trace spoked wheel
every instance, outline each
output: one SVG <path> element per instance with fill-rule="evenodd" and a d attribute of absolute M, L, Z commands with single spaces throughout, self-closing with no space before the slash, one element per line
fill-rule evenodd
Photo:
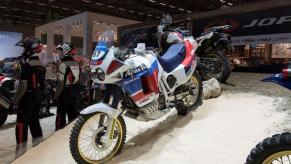
<path fill-rule="evenodd" d="M 70 141 L 70 147 L 71 153 L 73 157 L 77 163 L 103 163 L 109 160 L 115 156 L 115 155 L 119 154 L 124 145 L 126 136 L 126 129 L 124 119 L 120 116 L 114 120 L 112 127 L 114 127 L 113 134 L 112 132 L 113 137 L 109 145 L 107 145 L 102 142 L 102 137 L 106 134 L 107 130 L 107 126 L 109 118 L 105 113 L 96 113 L 96 114 L 84 117 L 85 116 L 80 116 L 77 120 L 71 132 Z"/>
<path fill-rule="evenodd" d="M 196 109 L 202 102 L 202 83 L 199 77 L 195 72 L 190 79 L 189 83 L 188 92 L 186 92 L 186 94 L 177 105 L 177 107 L 178 115 L 185 115 L 189 112 L 188 111 Z"/>
<path fill-rule="evenodd" d="M 271 137 L 264 139 L 261 143 L 257 144 L 255 148 L 253 148 L 247 159 L 246 164 L 291 164 L 291 133 L 285 133 L 281 134 L 278 134 Z"/>
<path fill-rule="evenodd" d="M 276 153 L 273 154 L 266 159 L 264 160 L 262 164 L 291 164 L 291 150 L 287 151 L 283 151 Z"/>
<path fill-rule="evenodd" d="M 228 59 L 226 55 L 221 51 L 218 51 L 218 52 L 206 54 L 205 57 L 201 57 L 200 60 L 205 66 L 206 68 L 201 73 L 204 80 L 207 80 L 213 78 L 217 79 L 220 82 L 226 82 L 231 72 L 230 64 Z"/>

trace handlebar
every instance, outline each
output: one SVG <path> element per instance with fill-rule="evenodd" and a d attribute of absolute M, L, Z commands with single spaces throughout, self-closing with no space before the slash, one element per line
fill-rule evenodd
<path fill-rule="evenodd" d="M 183 27 L 169 27 L 168 30 L 171 31 L 178 32 L 184 36 L 186 36 L 188 32 L 189 34 L 190 30 Z"/>
<path fill-rule="evenodd" d="M 202 35 L 205 34 L 212 32 L 224 32 L 228 30 L 231 30 L 232 28 L 232 26 L 230 25 L 225 25 L 223 26 L 218 26 L 212 27 L 206 30 Z"/>

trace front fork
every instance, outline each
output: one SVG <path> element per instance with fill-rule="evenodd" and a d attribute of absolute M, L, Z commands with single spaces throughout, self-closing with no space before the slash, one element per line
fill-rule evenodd
<path fill-rule="evenodd" d="M 107 129 L 105 134 L 101 137 L 101 141 L 105 147 L 109 147 L 111 144 L 114 137 L 114 134 L 116 121 L 119 115 L 122 114 L 122 110 L 118 109 L 118 105 L 120 101 L 121 97 L 121 92 L 122 94 L 121 88 L 118 87 L 120 86 L 112 85 L 106 85 L 106 89 L 104 97 L 104 103 L 106 103 L 108 104 L 110 99 L 110 95 L 113 95 L 111 106 L 112 108 L 117 109 L 111 114 L 113 115 L 108 115 L 108 118 L 106 128 Z"/>
<path fill-rule="evenodd" d="M 118 110 L 115 111 L 117 111 L 116 113 L 118 114 L 116 118 L 114 118 L 108 117 L 108 122 L 106 128 L 107 129 L 105 134 L 101 137 L 101 141 L 106 148 L 110 147 L 111 144 L 113 140 L 115 127 L 116 120 L 119 114 Z"/>

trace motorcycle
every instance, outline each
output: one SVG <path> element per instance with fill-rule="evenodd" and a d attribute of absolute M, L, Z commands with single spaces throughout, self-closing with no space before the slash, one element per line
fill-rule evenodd
<path fill-rule="evenodd" d="M 231 44 L 231 36 L 226 31 L 230 31 L 232 27 L 230 25 L 227 25 L 223 26 L 213 27 L 207 30 L 203 33 L 202 33 L 200 37 L 196 38 L 196 40 L 198 43 L 198 47 L 196 51 L 196 53 L 199 57 L 199 61 L 198 68 L 200 74 L 203 79 L 203 80 L 207 80 L 211 78 L 216 78 L 218 81 L 223 83 L 226 82 L 231 73 L 231 68 L 230 63 L 228 59 L 227 54 L 231 53 L 233 49 L 233 47 Z"/>
<path fill-rule="evenodd" d="M 50 112 L 50 108 L 56 104 L 53 100 L 54 92 L 55 94 L 56 81 L 52 80 L 46 80 L 45 83 L 45 88 L 43 94 L 42 105 L 40 110 L 39 115 L 40 118 L 44 118 L 49 117 L 54 115 L 54 114 Z"/>
<path fill-rule="evenodd" d="M 142 121 L 146 121 L 155 120 L 165 115 L 171 107 L 175 107 L 179 115 L 185 115 L 190 111 L 196 109 L 201 101 L 202 91 L 202 85 L 201 81 L 195 73 L 197 62 L 195 53 L 196 43 L 192 36 L 181 38 L 181 34 L 177 32 L 172 32 L 169 41 L 174 42 L 161 57 L 150 48 L 146 48 L 144 43 L 139 43 L 135 49 L 123 51 L 113 46 L 113 31 L 106 31 L 102 36 L 96 47 L 93 56 L 92 54 L 91 70 L 94 82 L 98 84 L 104 84 L 106 88 L 105 95 L 109 90 L 113 96 L 112 104 L 106 103 L 98 103 L 90 106 L 81 111 L 71 131 L 70 140 L 69 144 L 71 153 L 74 159 L 77 163 L 104 163 L 120 153 L 125 143 L 127 129 L 123 116 L 125 113 L 132 118 Z"/>
<path fill-rule="evenodd" d="M 7 104 L 9 101 L 13 96 L 12 89 L 13 91 L 16 82 L 13 78 L 6 74 L 0 74 L 0 109 L 0 127 L 5 123 L 8 117 L 8 113 L 7 110 L 9 106 L 9 104 L 7 107 Z"/>
<path fill-rule="evenodd" d="M 283 133 L 274 135 L 265 139 L 256 145 L 251 151 L 247 158 L 246 163 L 247 164 L 272 164 L 277 163 L 284 164 L 286 163 L 291 164 L 291 133 L 287 132 Z M 272 82 L 291 90 L 291 66 L 289 63 L 289 67 L 287 69 L 283 69 L 281 73 L 272 76 L 264 79 L 261 81 L 266 82 Z"/>
<path fill-rule="evenodd" d="M 10 102 L 15 93 L 15 90 L 18 84 L 18 80 L 14 78 L 13 79 L 14 75 L 0 74 L 0 102 L 0 127 L 3 126 L 6 121 L 8 117 L 8 115 L 16 114 L 17 111 L 13 111 L 9 109 L 9 105 L 7 106 L 7 102 L 9 104 Z M 40 118 L 45 118 L 51 116 L 53 116 L 53 113 L 50 112 L 51 103 L 52 99 L 52 87 L 47 87 L 44 92 L 43 94 L 42 105 L 39 114 Z M 49 86 L 51 85 L 46 85 Z"/>

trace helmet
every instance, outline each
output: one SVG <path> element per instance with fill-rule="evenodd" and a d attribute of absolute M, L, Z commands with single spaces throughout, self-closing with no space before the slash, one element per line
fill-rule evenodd
<path fill-rule="evenodd" d="M 24 48 L 24 50 L 22 54 L 22 55 L 24 58 L 28 58 L 29 57 L 35 53 L 41 52 L 42 50 L 42 44 L 41 44 L 39 39 L 33 36 L 31 37 L 26 37 L 25 39 L 21 40 L 15 44 L 17 45 L 15 46 L 19 46 Z"/>
<path fill-rule="evenodd" d="M 167 26 L 171 24 L 172 22 L 172 17 L 169 15 L 165 14 L 164 13 L 160 23 L 162 25 L 167 25 Z"/>
<path fill-rule="evenodd" d="M 65 56 L 68 55 L 73 55 L 72 52 L 72 51 L 74 48 L 72 44 L 67 42 L 65 42 L 61 44 L 56 47 L 56 49 L 61 51 L 63 53 L 61 54 Z"/>

